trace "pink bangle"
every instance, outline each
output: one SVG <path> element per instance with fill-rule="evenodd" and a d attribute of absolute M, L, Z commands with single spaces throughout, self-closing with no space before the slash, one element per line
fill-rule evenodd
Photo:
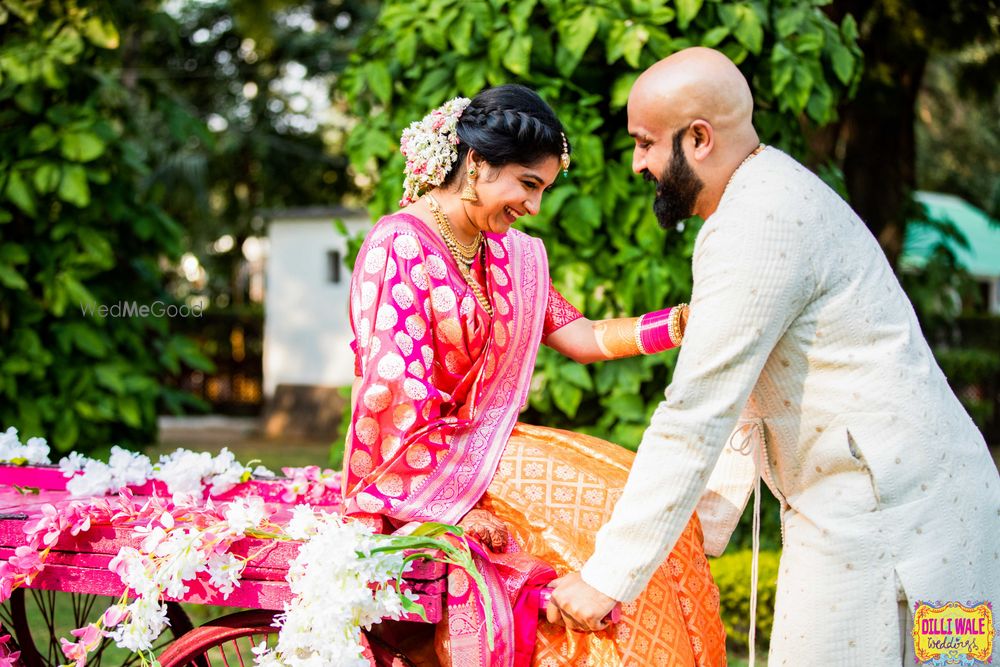
<path fill-rule="evenodd" d="M 683 333 L 680 328 L 680 317 L 687 304 L 681 304 L 675 307 L 644 314 L 636 321 L 636 343 L 642 354 L 653 354 L 667 350 L 680 345 L 683 338 Z"/>

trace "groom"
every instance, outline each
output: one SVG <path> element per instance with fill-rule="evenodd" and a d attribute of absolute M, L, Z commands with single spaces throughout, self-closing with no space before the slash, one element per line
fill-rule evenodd
<path fill-rule="evenodd" d="M 849 206 L 813 174 L 778 149 L 761 146 L 751 120 L 752 98 L 748 84 L 734 64 L 718 51 L 693 47 L 664 59 L 639 76 L 628 100 L 629 133 L 635 140 L 633 170 L 656 182 L 655 214 L 666 227 L 695 214 L 705 219 L 692 258 L 694 280 L 690 316 L 674 376 L 643 438 L 624 492 L 582 571 L 559 579 L 549 619 L 582 629 L 600 629 L 614 602 L 636 598 L 699 504 L 709 552 L 723 549 L 760 472 L 782 504 L 783 543 L 769 664 L 888 665 L 913 664 L 912 611 L 915 601 L 989 602 L 1000 610 L 1000 480 L 981 435 L 953 394 L 920 331 L 914 312 L 873 236 Z M 728 442 L 750 442 L 741 455 Z"/>

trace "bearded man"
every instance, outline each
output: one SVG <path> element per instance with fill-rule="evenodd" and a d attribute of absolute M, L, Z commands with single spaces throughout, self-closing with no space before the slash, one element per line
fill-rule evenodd
<path fill-rule="evenodd" d="M 581 629 L 601 629 L 613 604 L 636 597 L 697 508 L 705 527 L 706 551 L 722 551 L 753 487 L 761 475 L 781 503 L 783 541 L 769 665 L 913 665 L 912 612 L 914 601 L 1000 602 L 1000 479 L 980 433 L 951 390 L 922 335 L 913 310 L 875 238 L 846 203 L 812 173 L 778 149 L 761 146 L 752 122 L 752 95 L 746 80 L 732 62 L 715 50 L 692 47 L 662 60 L 639 77 L 628 99 L 629 132 L 635 139 L 633 170 L 657 181 L 655 211 L 662 225 L 671 225 L 693 214 L 704 218 L 692 258 L 693 290 L 686 333 L 672 381 L 643 438 L 624 491 L 582 571 L 559 579 L 549 620 Z"/>

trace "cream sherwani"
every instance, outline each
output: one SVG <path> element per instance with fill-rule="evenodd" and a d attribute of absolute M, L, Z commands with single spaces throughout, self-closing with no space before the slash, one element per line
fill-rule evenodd
<path fill-rule="evenodd" d="M 831 667 L 901 665 L 900 605 L 919 600 L 991 601 L 1000 610 L 1000 480 L 981 435 L 949 387 L 921 333 L 911 306 L 872 235 L 850 207 L 818 178 L 782 152 L 769 147 L 737 170 L 717 209 L 701 230 L 694 250 L 691 313 L 674 377 L 644 436 L 624 492 L 582 572 L 585 581 L 618 600 L 634 599 L 676 540 L 713 476 L 713 487 L 744 489 L 731 502 L 712 492 L 702 498 L 708 551 L 723 549 L 756 475 L 752 456 L 742 457 L 726 447 L 735 428 L 749 424 L 761 434 L 760 472 L 782 504 L 783 543 L 769 664 Z"/>

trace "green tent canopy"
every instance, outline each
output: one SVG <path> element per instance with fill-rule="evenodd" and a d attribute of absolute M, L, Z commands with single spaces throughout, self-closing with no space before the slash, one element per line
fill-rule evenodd
<path fill-rule="evenodd" d="M 956 241 L 943 235 L 940 231 L 920 221 L 910 222 L 907 226 L 900 266 L 905 269 L 919 269 L 925 265 L 936 247 L 943 243 L 955 255 L 957 262 L 971 274 L 979 278 L 994 279 L 1000 277 L 1000 222 L 993 220 L 986 213 L 957 196 L 930 192 L 916 192 L 915 199 L 926 207 L 929 219 L 952 222 L 968 243 L 968 247 L 963 247 Z"/>

